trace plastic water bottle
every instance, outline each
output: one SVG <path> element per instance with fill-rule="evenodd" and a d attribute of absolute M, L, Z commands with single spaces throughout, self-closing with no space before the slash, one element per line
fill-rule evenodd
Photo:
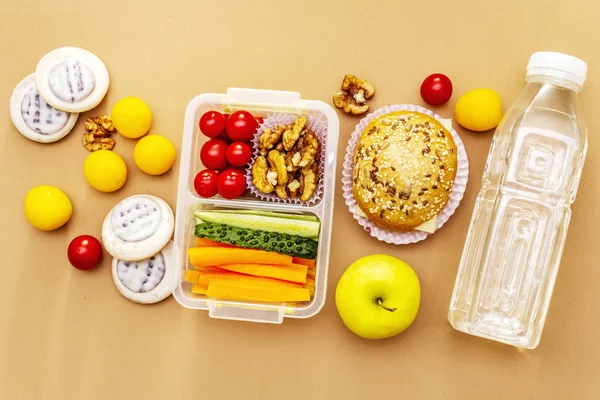
<path fill-rule="evenodd" d="M 455 329 L 470 334 L 523 348 L 533 349 L 539 344 L 562 254 L 571 215 L 570 205 L 574 202 L 587 150 L 587 135 L 578 102 L 578 93 L 582 90 L 587 71 L 586 63 L 572 56 L 550 52 L 537 52 L 530 57 L 526 75 L 527 84 L 516 102 L 505 114 L 494 135 L 462 256 L 449 311 L 449 321 Z"/>

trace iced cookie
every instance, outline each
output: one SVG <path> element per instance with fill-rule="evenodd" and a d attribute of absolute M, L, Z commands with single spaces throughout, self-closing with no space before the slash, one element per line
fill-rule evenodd
<path fill-rule="evenodd" d="M 63 47 L 54 50 L 44 56 L 38 63 L 35 74 L 38 91 L 47 103 L 58 109 L 68 112 L 76 112 L 80 113 L 94 108 L 102 101 L 108 90 L 110 80 L 108 71 L 104 63 L 94 54 L 84 49 L 73 47 Z"/>
<path fill-rule="evenodd" d="M 75 113 L 69 113 L 56 109 L 47 103 L 40 95 L 36 87 L 35 74 L 31 74 L 22 80 L 16 87 L 13 92 L 10 102 L 10 113 L 12 121 L 17 130 L 24 136 L 29 139 L 41 143 L 49 143 L 57 141 L 63 138 L 72 130 L 76 123 L 79 114 Z"/>
<path fill-rule="evenodd" d="M 160 198 L 152 195 L 135 195 L 124 199 L 120 202 L 109 212 L 104 221 L 102 231 L 102 237 L 105 249 L 114 257 L 126 261 L 136 261 L 148 258 L 159 252 L 170 241 L 174 228 L 174 215 L 168 204 Z"/>
<path fill-rule="evenodd" d="M 122 295 L 134 302 L 145 304 L 150 304 L 159 302 L 170 296 L 175 286 L 175 274 L 174 245 L 171 240 L 160 252 L 146 259 L 138 261 L 127 261 L 116 258 L 113 258 L 112 265 L 112 273 L 115 284 Z"/>

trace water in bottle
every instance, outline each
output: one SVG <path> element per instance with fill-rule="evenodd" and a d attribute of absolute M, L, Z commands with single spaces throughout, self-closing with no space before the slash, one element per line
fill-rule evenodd
<path fill-rule="evenodd" d="M 550 52 L 539 52 L 532 55 L 527 66 L 526 85 L 518 99 L 505 114 L 494 135 L 462 256 L 449 311 L 449 322 L 459 331 L 523 348 L 533 349 L 539 344 L 561 258 L 571 214 L 570 205 L 574 202 L 587 148 L 587 135 L 578 102 L 578 94 L 582 89 L 588 68 L 583 61 L 568 55 Z"/>

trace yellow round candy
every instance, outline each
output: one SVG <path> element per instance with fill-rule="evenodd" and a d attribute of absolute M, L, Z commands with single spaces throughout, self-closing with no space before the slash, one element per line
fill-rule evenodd
<path fill-rule="evenodd" d="M 458 100 L 455 106 L 454 116 L 458 124 L 469 130 L 481 132 L 490 130 L 496 127 L 499 123 L 502 117 L 502 104 L 500 96 L 493 90 L 485 88 L 480 88 L 468 92 L 462 95 Z"/>
<path fill-rule="evenodd" d="M 119 133 L 128 138 L 139 138 L 149 131 L 152 121 L 152 114 L 147 104 L 139 98 L 133 97 L 127 97 L 118 101 L 112 108 L 111 115 L 115 128 Z"/>
<path fill-rule="evenodd" d="M 46 231 L 57 229 L 66 223 L 70 218 L 72 214 L 72 205 L 67 195 L 62 191 L 56 187 L 45 185 L 35 187 L 28 192 L 24 201 L 24 212 L 26 218 L 35 228 Z"/>
<path fill-rule="evenodd" d="M 125 183 L 127 176 L 127 168 L 125 163 L 119 155 L 109 150 L 100 150 L 90 154 L 86 159 L 84 165 L 84 174 L 86 179 L 91 186 L 96 189 L 103 192 L 112 192 L 121 188 Z"/>
<path fill-rule="evenodd" d="M 139 140 L 134 149 L 134 160 L 137 166 L 144 172 L 151 175 L 160 175 L 168 171 L 174 164 L 176 157 L 176 151 L 174 145 L 167 139 L 158 135 L 149 135 Z"/>

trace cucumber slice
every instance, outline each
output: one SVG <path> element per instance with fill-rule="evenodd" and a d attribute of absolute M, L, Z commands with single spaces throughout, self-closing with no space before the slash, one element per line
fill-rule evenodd
<path fill-rule="evenodd" d="M 275 217 L 289 219 L 294 219 L 312 221 L 318 221 L 318 218 L 316 216 L 310 215 L 288 214 L 268 211 L 252 210 L 208 210 L 205 212 L 214 212 L 234 214 L 251 215 L 257 215 L 262 216 Z"/>
<path fill-rule="evenodd" d="M 316 221 L 299 220 L 268 216 L 245 214 L 235 214 L 212 211 L 196 211 L 194 216 L 205 222 L 221 224 L 244 229 L 249 229 L 280 233 L 299 236 L 307 238 L 313 238 L 318 237 L 320 228 L 320 222 Z"/>
<path fill-rule="evenodd" d="M 243 229 L 220 224 L 215 224 L 207 222 L 195 226 L 195 236 L 201 238 L 207 238 L 221 243 L 225 243 L 253 249 L 258 249 L 275 252 L 292 256 L 310 259 L 315 259 L 317 255 L 318 243 L 310 239 L 288 234 L 260 231 L 262 230 Z"/>

